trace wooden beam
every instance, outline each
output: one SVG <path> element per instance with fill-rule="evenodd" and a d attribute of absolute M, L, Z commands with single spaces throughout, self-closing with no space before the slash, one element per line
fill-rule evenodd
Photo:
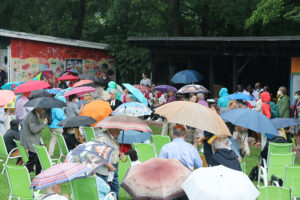
<path fill-rule="evenodd" d="M 214 98 L 214 93 L 213 89 L 214 91 L 215 77 L 215 71 L 213 61 L 213 56 L 211 53 L 209 56 L 209 82 L 210 96 L 211 94 L 210 98 Z"/>
<path fill-rule="evenodd" d="M 237 72 L 238 66 L 238 61 L 236 56 L 233 56 L 233 65 L 232 78 L 233 82 L 232 83 L 232 90 L 235 91 L 236 91 L 237 86 L 238 82 L 238 76 Z"/>

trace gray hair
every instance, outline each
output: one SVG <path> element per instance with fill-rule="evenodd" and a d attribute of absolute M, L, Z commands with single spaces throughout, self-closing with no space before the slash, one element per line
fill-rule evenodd
<path fill-rule="evenodd" d="M 221 149 L 227 149 L 231 148 L 229 146 L 229 142 L 227 138 L 217 138 L 213 141 L 212 146 L 214 150 Z"/>
<path fill-rule="evenodd" d="M 176 128 L 176 125 L 173 129 L 172 134 L 177 137 L 181 137 L 185 135 L 186 131 L 184 130 L 178 130 L 180 129 Z"/>
<path fill-rule="evenodd" d="M 111 89 L 110 88 L 109 93 L 113 94 L 117 94 L 117 90 L 115 89 Z"/>
<path fill-rule="evenodd" d="M 126 96 L 130 99 L 132 100 L 130 101 L 135 101 L 135 97 L 133 95 L 129 94 Z"/>
<path fill-rule="evenodd" d="M 198 93 L 197 96 L 199 99 L 200 100 L 204 100 L 205 98 L 204 94 L 202 93 Z"/>

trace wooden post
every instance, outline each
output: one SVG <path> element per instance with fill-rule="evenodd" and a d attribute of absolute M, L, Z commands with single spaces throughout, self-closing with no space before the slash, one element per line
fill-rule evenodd
<path fill-rule="evenodd" d="M 150 77 L 152 81 L 152 83 L 156 83 L 157 79 L 157 75 L 155 61 L 155 53 L 153 52 L 151 52 L 151 77 Z"/>
<path fill-rule="evenodd" d="M 215 71 L 213 61 L 213 55 L 211 54 L 209 54 L 209 84 L 210 94 L 210 98 L 214 98 L 214 92 L 215 76 Z"/>
<path fill-rule="evenodd" d="M 174 73 L 174 68 L 173 64 L 172 55 L 168 54 L 168 70 L 169 74 L 168 72 L 169 78 L 169 84 L 171 80 L 171 79 L 173 76 L 175 72 Z"/>
<path fill-rule="evenodd" d="M 233 89 L 232 93 L 236 91 L 238 82 L 238 75 L 237 71 L 238 67 L 238 61 L 236 56 L 233 56 L 233 68 L 232 81 L 233 79 L 232 86 L 232 91 Z"/>

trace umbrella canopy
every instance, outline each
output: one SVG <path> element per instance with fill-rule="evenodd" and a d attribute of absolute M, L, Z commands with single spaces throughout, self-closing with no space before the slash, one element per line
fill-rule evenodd
<path fill-rule="evenodd" d="M 29 99 L 33 99 L 43 97 L 52 97 L 52 95 L 46 91 L 42 89 L 38 90 L 32 91 L 30 95 L 29 94 Z"/>
<path fill-rule="evenodd" d="M 173 101 L 175 102 L 168 103 L 155 109 L 155 113 L 160 115 L 166 118 L 168 122 L 177 123 L 189 126 L 210 132 L 218 136 L 231 136 L 230 132 L 228 128 L 222 119 L 217 113 L 206 107 L 200 104 L 191 102 L 183 101 Z"/>
<path fill-rule="evenodd" d="M 125 144 L 142 143 L 147 140 L 150 140 L 151 134 L 151 132 L 144 133 L 144 132 L 137 131 L 133 130 L 129 130 L 127 131 L 121 131 L 121 132 L 118 138 L 118 141 L 121 145 L 121 143 Z"/>
<path fill-rule="evenodd" d="M 198 200 L 200 196 L 202 200 L 255 200 L 259 196 L 259 192 L 248 177 L 247 175 L 239 171 L 235 170 L 220 165 L 213 167 L 200 168 L 194 171 L 182 185 L 182 187 L 190 200 Z"/>
<path fill-rule="evenodd" d="M 92 87 L 88 86 L 84 86 L 86 87 L 81 87 L 73 88 L 73 89 L 68 91 L 63 94 L 65 97 L 69 97 L 68 96 L 76 94 L 76 95 L 81 96 L 88 93 L 94 92 L 96 89 Z"/>
<path fill-rule="evenodd" d="M 70 70 L 65 70 L 65 71 L 59 74 L 59 78 L 60 77 L 66 74 L 69 74 L 77 76 L 79 75 L 79 72 L 76 70 L 72 70 L 68 69 Z"/>
<path fill-rule="evenodd" d="M 96 120 L 91 117 L 83 116 L 77 116 L 69 118 L 68 118 L 64 120 L 63 120 L 57 125 L 62 127 L 65 128 L 72 128 L 82 126 L 88 126 L 96 122 Z"/>
<path fill-rule="evenodd" d="M 38 98 L 31 100 L 26 103 L 25 103 L 24 107 L 41 108 L 49 109 L 52 108 L 60 108 L 68 106 L 66 104 L 66 103 L 60 100 L 54 98 L 48 97 L 42 97 Z"/>
<path fill-rule="evenodd" d="M 62 91 L 62 89 L 60 88 L 53 88 L 49 89 L 46 89 L 44 90 L 51 94 L 55 94 L 55 95 Z"/>
<path fill-rule="evenodd" d="M 240 93 L 229 94 L 231 95 L 226 96 L 226 98 L 232 100 L 230 99 L 239 100 L 247 100 L 251 101 L 255 100 L 254 97 L 253 97 L 249 95 L 244 94 L 239 92 Z"/>
<path fill-rule="evenodd" d="M 228 121 L 235 125 L 250 129 L 256 132 L 261 133 L 265 133 L 274 135 L 278 135 L 278 131 L 276 129 L 273 125 L 270 119 L 265 116 L 259 112 L 252 110 L 248 109 L 244 109 L 240 108 L 242 109 L 233 109 L 228 111 L 221 114 L 221 116 L 223 119 Z"/>
<path fill-rule="evenodd" d="M 186 167 L 177 159 L 164 159 L 154 158 L 142 163 L 134 166 L 129 169 L 122 182 L 121 187 L 125 189 L 130 195 L 134 199 L 154 199 L 158 200 L 173 199 L 185 196 L 184 192 L 181 188 L 182 183 L 184 182 L 191 173 L 191 171 Z"/>
<path fill-rule="evenodd" d="M 159 91 L 163 93 L 167 93 L 169 91 L 177 92 L 177 89 L 175 87 L 168 85 L 159 85 L 157 86 L 153 89 Z"/>
<path fill-rule="evenodd" d="M 76 76 L 70 75 L 64 75 L 62 76 L 57 80 L 62 81 L 77 80 L 78 80 L 80 79 Z"/>
<path fill-rule="evenodd" d="M 109 116 L 112 112 L 112 110 L 109 103 L 106 101 L 100 100 L 96 100 L 92 102 L 86 104 L 83 109 L 79 115 L 80 116 L 87 116 L 91 117 L 97 121 L 97 122 L 91 125 L 91 126 L 95 126 L 97 123 L 98 122 Z"/>
<path fill-rule="evenodd" d="M 15 89 L 15 93 L 23 93 L 30 92 L 36 90 L 44 89 L 46 88 L 50 88 L 50 85 L 44 81 L 34 81 L 32 80 L 20 85 Z"/>
<path fill-rule="evenodd" d="M 108 162 L 112 153 L 114 150 L 114 148 L 104 143 L 97 141 L 90 141 L 83 144 L 81 144 L 74 149 L 70 152 L 67 154 L 65 162 L 77 163 L 86 164 L 89 169 L 86 173 L 87 177 L 91 175 L 93 173 L 100 167 Z"/>
<path fill-rule="evenodd" d="M 41 190 L 41 189 L 54 185 L 62 183 L 65 183 L 70 181 L 77 177 L 82 175 L 89 170 L 86 165 L 78 163 L 61 163 L 51 167 L 46 170 L 42 171 L 39 175 L 35 176 L 31 184 L 31 189 Z"/>
<path fill-rule="evenodd" d="M 75 83 L 73 86 L 75 88 L 81 86 L 87 85 L 92 83 L 95 81 L 89 80 L 80 80 L 80 81 Z"/>
<path fill-rule="evenodd" d="M 24 83 L 26 82 L 15 81 L 17 82 L 10 82 L 3 85 L 1 87 L 2 90 L 11 90 L 16 89 L 14 88 Z"/>
<path fill-rule="evenodd" d="M 133 95 L 142 103 L 147 106 L 148 104 L 147 100 L 141 91 L 133 86 L 129 84 L 125 83 L 122 85 Z"/>
<path fill-rule="evenodd" d="M 184 70 L 177 73 L 172 77 L 171 81 L 176 84 L 187 84 L 201 81 L 203 78 L 203 76 L 198 72 L 194 70 Z"/>
<path fill-rule="evenodd" d="M 146 123 L 142 120 L 136 117 L 129 116 L 123 115 L 119 115 L 121 116 L 111 116 L 104 119 L 98 123 L 97 123 L 95 127 L 110 128 L 114 128 L 124 130 L 135 130 L 143 132 L 152 132 L 152 131 Z"/>
<path fill-rule="evenodd" d="M 151 89 L 149 87 L 142 85 L 132 85 L 136 88 L 139 89 L 142 93 L 147 94 L 151 92 Z"/>
<path fill-rule="evenodd" d="M 74 88 L 70 87 L 65 89 L 64 89 L 60 91 L 60 92 L 55 95 L 55 97 L 56 99 L 59 95 L 60 96 L 64 95 L 64 93 L 73 89 Z"/>
<path fill-rule="evenodd" d="M 300 122 L 293 118 L 273 118 L 275 119 L 271 119 L 272 124 L 273 124 L 276 129 L 284 128 L 292 126 L 296 126 L 300 124 Z"/>
<path fill-rule="evenodd" d="M 152 111 L 152 110 L 143 104 L 142 103 L 134 102 L 130 102 L 122 104 L 113 111 L 112 115 L 125 115 L 138 117 L 140 116 L 151 115 Z"/>
<path fill-rule="evenodd" d="M 192 85 L 186 85 L 180 88 L 180 89 L 176 92 L 181 94 L 196 93 L 209 93 L 209 92 L 204 86 L 195 84 L 190 84 Z"/>
<path fill-rule="evenodd" d="M 14 92 L 9 90 L 0 90 L 0 106 L 3 106 L 13 101 L 16 97 Z"/>

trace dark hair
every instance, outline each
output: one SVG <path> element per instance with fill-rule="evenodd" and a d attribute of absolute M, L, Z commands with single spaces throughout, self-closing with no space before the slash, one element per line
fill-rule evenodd
<path fill-rule="evenodd" d="M 10 121 L 10 129 L 17 131 L 18 131 L 19 127 L 19 120 L 15 119 L 15 120 Z"/>
<path fill-rule="evenodd" d="M 213 108 L 218 112 L 216 113 L 220 113 L 220 109 L 218 105 L 216 104 L 211 104 L 210 103 L 209 108 L 215 107 Z"/>
<path fill-rule="evenodd" d="M 107 71 L 107 76 L 110 76 L 114 75 L 115 71 L 114 73 L 114 70 L 110 69 L 108 70 Z"/>
<path fill-rule="evenodd" d="M 300 90 L 299 90 L 295 92 L 295 94 L 300 96 Z"/>
<path fill-rule="evenodd" d="M 75 94 L 69 96 L 69 101 L 71 101 L 76 98 L 77 98 L 77 95 Z"/>
<path fill-rule="evenodd" d="M 63 128 L 63 132 L 66 133 L 67 133 L 68 130 L 73 129 L 69 127 L 66 128 Z"/>
<path fill-rule="evenodd" d="M 138 160 L 137 151 L 133 149 L 128 150 L 125 154 L 126 155 L 128 155 L 130 157 L 131 161 L 137 161 Z"/>

